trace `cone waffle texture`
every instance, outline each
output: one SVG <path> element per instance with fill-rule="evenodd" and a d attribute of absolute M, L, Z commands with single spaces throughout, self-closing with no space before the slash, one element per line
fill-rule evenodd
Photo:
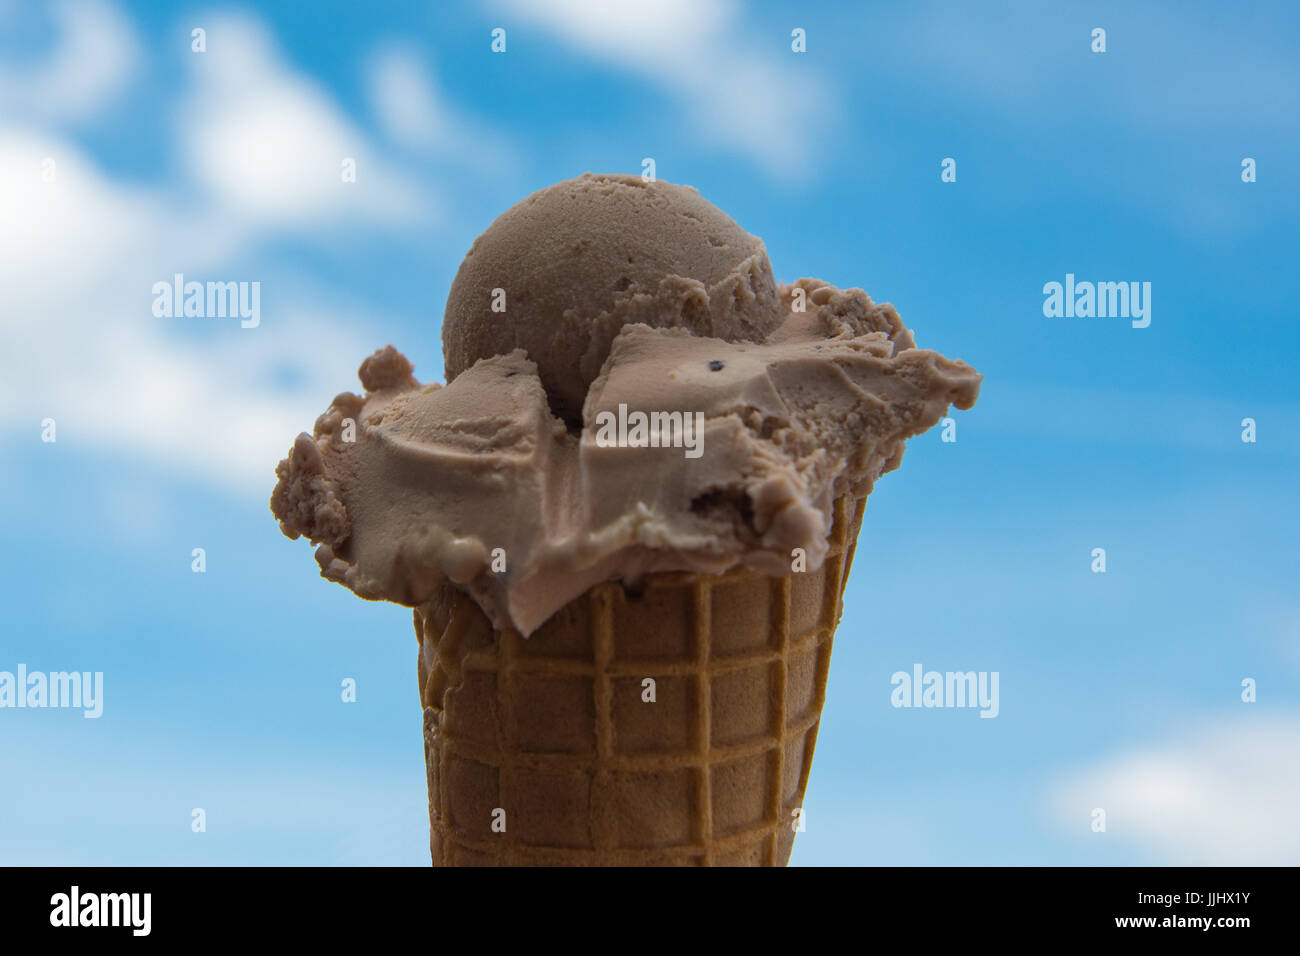
<path fill-rule="evenodd" d="M 496 631 L 471 598 L 448 586 L 415 612 L 431 826 L 431 853 L 436 865 L 786 865 L 792 850 L 796 811 L 803 804 L 825 692 L 832 640 L 866 498 L 849 495 L 837 500 L 829 554 L 821 569 L 772 579 L 743 569 L 712 576 L 684 573 L 651 574 L 635 592 L 616 582 L 598 585 L 564 607 L 526 641 L 513 631 Z M 654 702 L 644 700 L 646 678 L 654 680 Z"/>

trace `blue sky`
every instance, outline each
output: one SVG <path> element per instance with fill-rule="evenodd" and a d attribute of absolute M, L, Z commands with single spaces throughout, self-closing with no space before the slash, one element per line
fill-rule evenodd
<path fill-rule="evenodd" d="M 411 357 L 422 380 L 440 379 L 442 303 L 462 254 L 495 215 L 533 190 L 587 170 L 637 172 L 653 156 L 659 178 L 691 184 L 766 242 L 778 279 L 812 275 L 895 304 L 921 344 L 966 360 L 986 375 L 980 404 L 958 417 L 958 442 L 922 435 L 870 498 L 837 645 L 796 864 L 1300 863 L 1300 594 L 1296 591 L 1300 406 L 1291 391 L 1300 341 L 1292 279 L 1300 198 L 1300 16 L 1287 4 L 1228 9 L 1205 4 L 826 4 L 811 8 L 696 0 L 583 8 L 579 3 L 223 5 L 0 2 L 0 499 L 6 503 L 0 669 L 103 671 L 104 716 L 92 721 L 71 710 L 0 710 L 0 863 L 427 863 L 427 822 L 410 611 L 366 602 L 318 578 L 307 546 L 281 538 L 267 508 L 274 464 L 376 347 L 392 342 Z M 150 288 L 174 275 L 262 283 L 262 324 L 155 318 Z M 1000 673 L 1000 714 L 890 707 L 891 673 L 923 667 Z M 1044 317 L 1042 286 L 1065 278 L 1152 283 L 1152 323 Z M 357 158 L 357 183 L 338 184 L 340 156 Z M 338 699 L 344 677 L 358 681 L 357 704 Z M 207 833 L 190 832 L 192 808 L 207 811 Z M 1092 808 L 1107 809 L 1107 832 L 1091 832 Z M 506 53 L 490 52 L 492 28 L 506 29 Z M 957 182 L 940 182 L 943 158 L 957 160 Z M 206 549 L 207 573 L 190 572 L 194 547 Z M 793 28 L 807 31 L 807 53 L 790 51 Z M 193 28 L 206 29 L 207 53 L 191 52 Z M 1093 28 L 1106 29 L 1106 53 L 1091 52 Z M 1241 181 L 1243 158 L 1256 160 L 1257 182 Z M 56 420 L 57 442 L 41 441 L 43 419 Z M 1106 574 L 1090 570 L 1096 547 L 1107 552 Z M 1245 678 L 1257 681 L 1257 702 L 1240 700 Z M 1241 442 L 1246 417 L 1257 421 L 1257 442 Z"/>

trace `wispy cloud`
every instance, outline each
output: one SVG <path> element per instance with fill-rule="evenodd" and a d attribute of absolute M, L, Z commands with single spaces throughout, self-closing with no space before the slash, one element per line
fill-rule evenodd
<path fill-rule="evenodd" d="M 10 216 L 0 228 L 0 279 L 9 297 L 0 315 L 0 350 L 14 359 L 0 383 L 0 420 L 38 440 L 37 424 L 48 415 L 57 421 L 61 441 L 136 452 L 221 482 L 265 491 L 270 468 L 290 437 L 314 419 L 321 399 L 354 379 L 354 364 L 375 345 L 356 330 L 376 322 L 341 314 L 338 307 L 309 315 L 302 300 L 253 331 L 233 327 L 202 341 L 180 333 L 175 321 L 152 316 L 152 283 L 170 277 L 178 252 L 193 278 L 229 278 L 226 244 L 199 230 L 195 241 L 185 210 L 164 194 L 128 189 L 109 178 L 69 140 L 0 128 L 0 178 Z M 294 363 L 299 384 L 287 390 L 275 387 L 276 350 L 253 338 L 273 335 L 282 346 L 280 361 Z M 56 158 L 56 180 L 48 184 L 40 179 L 42 157 Z"/>
<path fill-rule="evenodd" d="M 369 59 L 366 69 L 367 90 L 372 110 L 386 135 L 395 143 L 450 165 L 487 177 L 501 175 L 517 166 L 520 160 L 508 139 L 478 118 L 456 107 L 442 91 L 428 62 L 411 44 L 391 42 L 376 50 Z"/>
<path fill-rule="evenodd" d="M 807 69 L 796 69 L 788 37 L 771 37 L 765 52 L 744 26 L 743 7 L 729 0 L 666 0 L 649 6 L 634 2 L 587 3 L 580 0 L 501 0 L 500 7 L 509 17 L 538 26 L 570 46 L 613 69 L 630 71 L 673 93 L 702 138 L 719 146 L 747 153 L 773 176 L 795 178 L 806 176 L 815 168 L 817 151 L 836 109 L 830 84 Z M 798 133 L 781 125 L 798 116 Z"/>
<path fill-rule="evenodd" d="M 100 0 L 58 0 L 47 7 L 57 27 L 58 38 L 49 57 L 30 66 L 18 67 L 0 62 L 0 110 L 9 116 L 47 120 L 80 120 L 94 115 L 99 108 L 119 95 L 131 80 L 139 53 L 139 44 L 129 22 L 114 5 Z M 5 20 L 18 16 L 25 5 L 0 5 L 0 30 L 5 28 Z"/>
<path fill-rule="evenodd" d="M 1300 720 L 1245 721 L 1240 719 L 1207 728 L 1181 741 L 1122 753 L 1063 781 L 1052 796 L 1052 804 L 1061 823 L 1073 829 L 1087 828 L 1093 807 L 1106 810 L 1108 831 L 1097 839 L 1116 840 L 1147 847 L 1167 863 L 1198 865 L 1294 865 L 1300 862 L 1300 821 L 1294 811 L 1300 803 Z"/>
<path fill-rule="evenodd" d="M 216 14 L 205 18 L 208 52 L 189 57 L 195 88 L 178 110 L 186 160 L 197 181 L 207 188 L 219 207 L 263 227 L 286 225 L 296 227 L 347 217 L 348 221 L 428 222 L 431 212 L 429 195 L 386 163 L 327 93 L 285 65 L 268 31 L 256 19 Z M 350 158 L 357 165 L 355 182 L 344 181 L 344 162 Z"/>
<path fill-rule="evenodd" d="M 6 374 L 0 378 L 0 424 L 35 443 L 44 417 L 57 420 L 59 441 L 135 455 L 201 476 L 217 484 L 265 495 L 272 480 L 270 470 L 295 433 L 309 426 L 330 396 L 355 382 L 355 365 L 381 342 L 384 318 L 342 302 L 326 280 L 293 281 L 269 264 L 248 275 L 240 259 L 268 237 L 289 233 L 311 237 L 323 225 L 403 229 L 412 216 L 428 217 L 420 185 L 372 159 L 377 154 L 330 97 L 287 66 L 258 20 L 206 17 L 209 53 L 192 55 L 193 85 L 176 100 L 175 121 L 184 152 L 179 178 L 151 185 L 130 184 L 108 172 L 66 132 L 32 121 L 0 127 L 0 224 L 0 351 L 6 356 Z M 264 322 L 252 331 L 238 326 L 186 328 L 185 321 L 152 315 L 152 286 L 179 271 L 194 279 L 262 283 Z M 358 182 L 341 183 L 338 164 L 344 155 L 358 157 Z M 30 74 L 57 83 L 58 71 L 46 66 Z"/>

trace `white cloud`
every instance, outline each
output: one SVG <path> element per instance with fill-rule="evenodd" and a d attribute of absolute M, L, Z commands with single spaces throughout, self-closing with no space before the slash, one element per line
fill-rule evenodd
<path fill-rule="evenodd" d="M 0 352 L 0 425 L 7 441 L 39 441 L 39 422 L 48 415 L 58 421 L 58 449 L 92 447 L 171 466 L 241 492 L 268 495 L 274 464 L 340 390 L 357 389 L 356 368 L 367 354 L 386 343 L 384 318 L 342 300 L 338 289 L 310 275 L 300 281 L 250 255 L 262 241 L 287 233 L 319 240 L 371 229 L 403 232 L 412 226 L 427 229 L 439 203 L 428 177 L 410 178 L 376 148 L 325 91 L 284 62 L 267 30 L 254 18 L 213 15 L 194 18 L 207 29 L 207 54 L 182 53 L 191 82 L 179 84 L 165 139 L 180 144 L 176 179 L 157 184 L 131 184 L 112 175 L 57 125 L 65 113 L 21 115 L 0 123 Z M 153 285 L 179 272 L 199 281 L 256 281 L 262 284 L 262 323 L 257 329 L 240 329 L 238 320 L 158 318 L 152 314 Z M 461 114 L 426 83 L 436 115 L 454 122 Z M 358 159 L 358 183 L 341 183 L 338 163 L 345 154 Z M 407 92 L 428 78 L 410 70 L 394 84 Z M 30 91 L 32 103 L 69 101 L 56 91 Z M 48 64 L 30 74 L 41 83 L 62 74 Z M 112 7 L 94 8 L 129 32 Z M 411 352 L 423 377 L 432 367 Z M 53 160 L 53 180 L 45 181 L 46 160 Z"/>
<path fill-rule="evenodd" d="M 291 229 L 314 232 L 322 220 L 345 225 L 384 224 L 422 213 L 416 190 L 391 171 L 360 193 L 301 173 L 323 155 L 337 181 L 336 158 L 344 146 L 361 159 L 359 187 L 382 171 L 371 151 L 329 98 L 283 66 L 256 21 L 207 18 L 209 54 L 195 55 L 196 89 L 179 111 L 198 181 L 151 188 L 126 184 L 105 173 L 71 138 L 32 122 L 0 126 L 0 351 L 7 369 L 0 379 L 0 426 L 20 440 L 39 441 L 39 421 L 48 416 L 57 420 L 60 448 L 92 446 L 177 466 L 209 481 L 265 495 L 273 482 L 271 469 L 298 431 L 308 428 L 334 393 L 356 385 L 356 365 L 382 344 L 379 317 L 337 303 L 337 293 L 317 284 L 288 288 L 283 276 L 259 267 L 259 274 L 232 274 L 234 260 L 269 233 Z M 152 285 L 177 271 L 192 279 L 262 282 L 262 326 L 243 330 L 237 320 L 155 318 Z"/>
<path fill-rule="evenodd" d="M 515 151 L 504 138 L 475 118 L 455 108 L 442 93 L 425 59 L 409 44 L 390 43 L 377 50 L 367 63 L 366 80 L 371 107 L 385 133 L 396 143 L 485 176 L 493 176 L 512 169 L 518 162 Z"/>
<path fill-rule="evenodd" d="M 122 92 L 132 77 L 139 52 L 138 44 L 130 25 L 115 6 L 101 0 L 61 0 L 47 7 L 56 24 L 59 36 L 50 56 L 32 68 L 22 69 L 0 63 L 0 108 L 11 116 L 32 115 L 51 120 L 77 120 L 92 116 Z M 0 6 L 0 29 L 4 28 L 4 20 L 17 16 L 20 11 Z"/>
<path fill-rule="evenodd" d="M 1300 720 L 1251 721 L 1237 720 L 1201 731 L 1181 742 L 1128 752 L 1063 781 L 1052 798 L 1059 817 L 1071 828 L 1087 827 L 1093 807 L 1107 810 L 1107 833 L 1101 839 L 1138 843 L 1157 853 L 1163 863 L 1193 865 L 1294 865 L 1300 862 L 1300 820 L 1294 811 L 1300 804 Z"/>
<path fill-rule="evenodd" d="M 214 16 L 200 18 L 207 31 L 207 52 L 188 56 L 196 89 L 178 111 L 185 157 L 196 180 L 210 190 L 217 205 L 240 220 L 265 228 L 280 226 L 298 228 L 332 220 L 427 223 L 434 211 L 430 196 L 381 159 L 363 135 L 323 91 L 282 64 L 269 35 L 259 22 L 248 17 Z M 356 182 L 344 182 L 342 174 L 344 158 L 356 160 Z"/>
<path fill-rule="evenodd" d="M 814 164 L 817 148 L 835 111 L 829 87 L 805 68 L 796 68 L 788 34 L 772 37 L 767 51 L 760 53 L 746 43 L 741 7 L 729 0 L 668 0 L 650 5 L 623 0 L 594 4 L 576 0 L 501 0 L 502 9 L 510 16 L 538 26 L 581 51 L 616 68 L 632 70 L 675 93 L 702 136 L 749 154 L 772 174 L 793 177 L 805 175 Z"/>
<path fill-rule="evenodd" d="M 194 277 L 259 280 L 259 276 L 228 276 L 223 242 L 197 243 L 189 237 L 205 232 L 184 221 L 184 211 L 164 195 L 129 190 L 104 177 L 72 143 L 56 138 L 0 127 L 0 198 L 11 213 L 0 226 L 0 284 L 7 292 L 0 318 L 0 351 L 15 361 L 0 382 L 0 419 L 38 439 L 37 423 L 47 415 L 56 418 L 61 442 L 132 450 L 243 488 L 269 491 L 270 469 L 297 432 L 309 426 L 330 396 L 355 382 L 355 365 L 379 343 L 359 331 L 379 325 L 373 317 L 340 314 L 338 308 L 312 310 L 296 295 L 293 312 L 263 318 L 263 326 L 245 331 L 234 320 L 203 342 L 184 334 L 182 323 L 227 321 L 154 318 L 151 311 L 153 282 L 168 278 L 179 254 Z M 275 387 L 274 372 L 283 364 L 293 365 L 299 382 L 291 391 Z M 40 157 L 57 156 L 55 183 L 40 180 Z"/>
<path fill-rule="evenodd" d="M 678 57 L 684 49 L 699 42 L 698 37 L 715 37 L 734 20 L 738 11 L 733 0 L 665 0 L 652 6 L 621 0 L 597 4 L 581 0 L 507 0 L 515 14 L 530 14 L 537 22 L 563 32 L 582 45 L 593 50 L 601 49 L 609 55 L 634 58 L 653 66 Z"/>
<path fill-rule="evenodd" d="M 447 132 L 448 120 L 441 104 L 436 98 L 431 79 L 421 63 L 410 52 L 399 49 L 389 49 L 378 55 L 371 64 L 368 77 L 370 97 L 375 113 L 388 134 L 399 143 L 422 148 L 433 148 L 438 145 L 440 136 Z"/>
<path fill-rule="evenodd" d="M 62 277 L 72 276 L 82 282 L 96 282 L 113 277 L 121 264 L 124 248 L 138 249 L 152 241 L 144 222 L 163 211 L 159 198 L 143 191 L 109 183 L 77 147 L 59 136 L 17 127 L 0 127 L 0 191 L 6 216 L 0 222 L 0 278 L 6 290 L 6 305 L 18 310 L 33 308 L 53 296 L 70 297 L 77 294 Z M 51 162 L 52 182 L 44 181 L 45 162 Z"/>

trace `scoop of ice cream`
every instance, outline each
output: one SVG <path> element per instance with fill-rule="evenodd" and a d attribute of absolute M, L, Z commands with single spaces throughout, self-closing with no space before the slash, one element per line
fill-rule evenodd
<path fill-rule="evenodd" d="M 536 193 L 501 216 L 475 243 L 453 283 L 443 330 L 448 385 L 420 385 L 409 362 L 390 345 L 367 359 L 359 371 L 365 394 L 341 393 L 279 466 L 271 505 L 285 535 L 312 539 L 323 575 L 366 597 L 419 606 L 446 580 L 472 596 L 497 626 L 530 634 L 557 610 L 602 580 L 632 581 L 657 570 L 716 574 L 740 564 L 770 575 L 788 575 L 796 548 L 814 571 L 826 556 L 833 501 L 843 494 L 866 495 L 881 475 L 899 466 L 905 441 L 938 423 L 951 405 L 968 409 L 977 398 L 982 377 L 967 365 L 919 348 L 891 305 L 877 305 L 860 289 L 840 290 L 812 278 L 777 287 L 763 245 L 689 188 L 631 177 L 587 175 Z"/>
<path fill-rule="evenodd" d="M 473 243 L 451 286 L 443 323 L 444 365 L 450 382 L 479 360 L 523 348 L 536 367 L 553 411 L 572 425 L 579 424 L 583 402 L 620 329 L 629 324 L 684 328 L 697 335 L 735 341 L 762 342 L 784 317 L 765 246 L 691 187 L 621 175 L 587 175 L 537 191 L 505 212 Z"/>
<path fill-rule="evenodd" d="M 716 574 L 740 564 L 770 575 L 790 574 L 792 550 L 801 548 L 812 570 L 825 558 L 834 497 L 868 493 L 878 476 L 899 466 L 905 440 L 937 424 L 952 404 L 968 409 L 977 398 L 981 376 L 967 365 L 917 348 L 892 306 L 874 304 L 862 290 L 841 290 L 804 278 L 775 295 L 784 320 L 762 342 L 728 341 L 679 328 L 628 325 L 612 341 L 607 360 L 586 393 L 581 432 L 573 432 L 549 408 L 540 367 L 523 349 L 478 361 L 445 386 L 418 384 L 408 362 L 390 346 L 367 359 L 360 372 L 367 395 L 341 394 L 280 465 L 272 506 L 286 534 L 313 539 L 322 573 L 366 597 L 419 606 L 446 579 L 470 593 L 497 626 L 530 634 L 562 606 L 603 580 L 631 581 L 657 570 Z"/>

